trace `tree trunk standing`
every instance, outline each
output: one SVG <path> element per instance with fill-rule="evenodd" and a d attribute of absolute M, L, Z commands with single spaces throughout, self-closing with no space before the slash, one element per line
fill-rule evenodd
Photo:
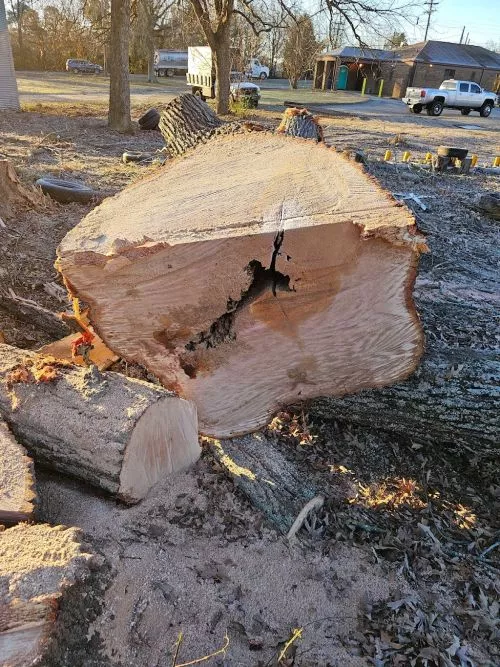
<path fill-rule="evenodd" d="M 227 114 L 229 110 L 230 84 L 231 60 L 229 27 L 227 23 L 226 26 L 216 35 L 214 56 L 216 73 L 216 109 L 218 114 Z"/>
<path fill-rule="evenodd" d="M 132 125 L 130 115 L 129 55 L 130 5 L 130 0 L 111 0 L 111 33 L 110 44 L 111 48 L 110 67 L 110 89 L 108 123 L 109 127 L 123 133 L 132 132 Z"/>

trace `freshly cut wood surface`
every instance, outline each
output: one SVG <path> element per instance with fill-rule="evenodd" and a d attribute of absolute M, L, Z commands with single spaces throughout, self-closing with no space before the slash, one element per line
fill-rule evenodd
<path fill-rule="evenodd" d="M 146 366 L 168 387 L 197 403 L 201 432 L 218 438 L 257 430 L 283 404 L 320 395 L 339 395 L 391 383 L 407 376 L 417 365 L 423 346 L 421 329 L 410 297 L 419 254 L 426 244 L 414 231 L 414 220 L 407 209 L 396 204 L 363 170 L 324 145 L 265 133 L 216 138 L 99 206 L 68 234 L 60 245 L 58 264 L 71 290 L 90 305 L 90 320 L 107 345 L 120 356 Z"/>
<path fill-rule="evenodd" d="M 0 533 L 0 624 L 0 664 L 4 667 L 25 667 L 39 663 L 45 654 L 47 645 L 51 638 L 61 598 L 69 588 L 87 575 L 91 556 L 81 551 L 77 538 L 77 529 L 58 526 L 20 524 Z"/>
<path fill-rule="evenodd" d="M 26 451 L 16 440 L 4 422 L 0 419 L 0 524 L 13 524 L 31 519 L 34 511 L 34 502 L 36 498 L 33 464 Z"/>
<path fill-rule="evenodd" d="M 72 350 L 73 343 L 81 337 L 81 333 L 74 333 L 62 339 L 46 345 L 39 349 L 38 352 L 43 355 L 52 356 L 58 360 L 68 361 L 78 365 L 86 365 L 82 356 L 73 357 Z M 92 342 L 92 349 L 89 353 L 89 359 L 94 364 L 102 371 L 106 370 L 119 359 L 119 356 L 112 352 L 96 334 Z"/>
<path fill-rule="evenodd" d="M 158 480 L 193 463 L 200 454 L 197 431 L 196 409 L 193 404 L 160 387 L 115 373 L 100 373 L 96 367 L 84 368 L 72 365 L 59 365 L 55 359 L 0 344 L 0 413 L 9 424 L 15 434 L 36 460 L 49 467 L 79 478 L 117 496 L 127 502 L 135 502 L 143 498 Z"/>

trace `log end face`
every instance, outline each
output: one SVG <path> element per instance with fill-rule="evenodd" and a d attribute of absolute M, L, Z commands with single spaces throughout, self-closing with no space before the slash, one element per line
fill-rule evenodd
<path fill-rule="evenodd" d="M 24 448 L 17 442 L 5 423 L 0 420 L 0 523 L 11 524 L 32 520 L 35 508 L 36 497 L 33 461 L 27 456 Z"/>
<path fill-rule="evenodd" d="M 119 497 L 125 502 L 134 503 L 143 499 L 155 484 L 169 474 L 185 469 L 197 461 L 202 451 L 198 439 L 198 426 L 196 406 L 191 402 L 172 395 L 167 398 L 162 398 L 146 410 L 138 422 L 128 443 L 120 476 Z"/>

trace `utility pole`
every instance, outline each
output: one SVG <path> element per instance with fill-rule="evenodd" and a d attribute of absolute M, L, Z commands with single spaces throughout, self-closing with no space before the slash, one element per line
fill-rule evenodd
<path fill-rule="evenodd" d="M 462 32 L 459 43 L 462 44 L 462 42 L 464 35 L 465 30 L 465 26 L 464 25 Z"/>
<path fill-rule="evenodd" d="M 427 16 L 427 21 L 424 38 L 424 41 L 428 40 L 427 39 L 428 32 L 430 25 L 431 16 L 437 7 L 438 3 L 436 0 L 430 0 L 426 3 L 425 3 L 428 7 L 427 12 L 426 10 Z"/>

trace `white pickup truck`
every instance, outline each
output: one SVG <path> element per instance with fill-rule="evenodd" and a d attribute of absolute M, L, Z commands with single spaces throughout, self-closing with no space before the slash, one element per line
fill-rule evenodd
<path fill-rule="evenodd" d="M 482 117 L 488 117 L 493 109 L 496 101 L 496 94 L 483 89 L 475 82 L 450 79 L 443 81 L 439 89 L 409 87 L 406 91 L 406 95 L 401 100 L 409 106 L 411 112 L 418 114 L 425 108 L 428 116 L 439 116 L 445 108 L 453 108 L 461 110 L 462 115 L 467 115 L 473 110 L 479 112 Z"/>

